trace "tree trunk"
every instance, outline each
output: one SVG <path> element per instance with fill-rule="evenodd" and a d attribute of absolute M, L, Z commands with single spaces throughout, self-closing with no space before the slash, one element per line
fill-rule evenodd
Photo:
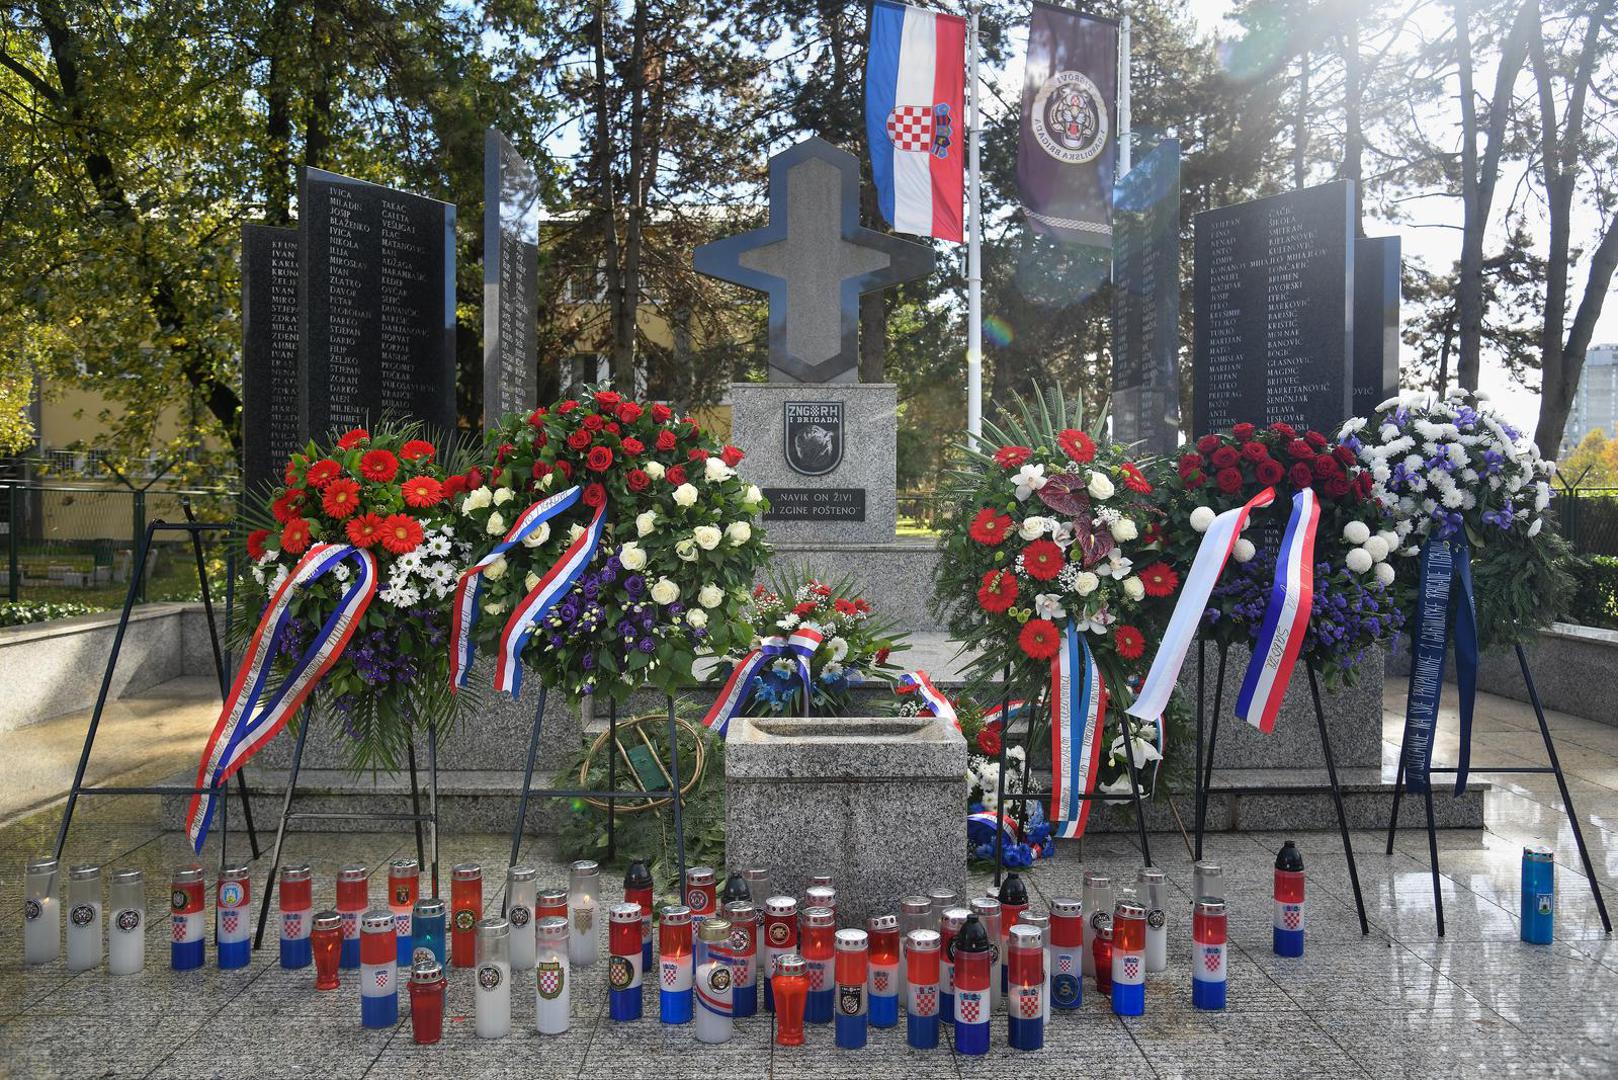
<path fill-rule="evenodd" d="M 594 74 L 594 98 L 595 126 L 593 134 L 593 169 L 596 181 L 596 216 L 603 240 L 603 255 L 610 342 L 611 369 L 617 381 L 620 370 L 626 370 L 633 379 L 633 336 L 624 344 L 622 329 L 625 322 L 625 297 L 613 180 L 613 123 L 608 88 L 609 72 L 606 55 L 606 0 L 597 0 L 592 35 Z M 633 311 L 628 313 L 629 326 L 633 327 Z M 627 360 L 621 358 L 627 350 Z"/>
<path fill-rule="evenodd" d="M 1344 72 L 1344 140 L 1340 177 L 1354 182 L 1354 223 L 1357 236 L 1364 236 L 1363 213 L 1364 198 L 1363 183 L 1363 159 L 1364 141 L 1362 121 L 1363 71 L 1357 12 L 1348 12 L 1342 38 L 1342 60 Z"/>
<path fill-rule="evenodd" d="M 287 75 L 291 66 L 291 11 L 294 0 L 276 0 L 270 12 L 261 51 L 269 58 L 264 94 L 266 105 L 266 145 L 261 183 L 265 196 L 264 219 L 268 224 L 283 226 L 290 224 L 294 190 L 291 153 L 292 129 L 292 89 Z"/>
<path fill-rule="evenodd" d="M 309 167 L 323 167 L 328 158 L 334 105 L 333 88 L 336 73 L 333 58 L 336 37 L 332 11 L 326 4 L 317 2 L 314 6 L 310 24 L 311 83 L 306 113 L 303 164 Z"/>

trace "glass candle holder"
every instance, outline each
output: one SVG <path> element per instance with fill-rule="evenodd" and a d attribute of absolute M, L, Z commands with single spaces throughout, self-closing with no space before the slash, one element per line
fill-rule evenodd
<path fill-rule="evenodd" d="M 310 938 L 311 953 L 315 971 L 315 988 L 320 991 L 338 990 L 340 983 L 340 963 L 343 940 L 343 916 L 335 910 L 327 910 L 314 915 L 311 925 Z"/>
<path fill-rule="evenodd" d="M 69 872 L 67 903 L 68 912 L 67 939 L 67 970 L 74 972 L 88 970 L 101 966 L 103 954 L 103 894 L 102 872 L 99 865 L 86 864 L 72 867 Z"/>
<path fill-rule="evenodd" d="M 369 884 L 368 871 L 366 867 L 355 864 L 342 867 L 339 871 L 336 886 L 336 908 L 342 918 L 341 968 L 355 969 L 360 966 L 360 919 L 369 908 Z"/>
<path fill-rule="evenodd" d="M 1536 944 L 1551 944 L 1554 935 L 1555 897 L 1554 848 L 1542 845 L 1530 845 L 1523 848 L 1521 859 L 1521 902 L 1520 941 Z M 1301 919 L 1302 885 L 1300 881 L 1297 891 Z"/>
<path fill-rule="evenodd" d="M 574 969 L 587 968 L 595 963 L 599 953 L 599 925 L 600 879 L 599 864 L 590 860 L 581 860 L 570 864 L 569 895 L 568 899 L 572 930 L 569 943 L 571 965 Z"/>
<path fill-rule="evenodd" d="M 1004 938 L 1002 932 L 1003 908 L 997 899 L 985 896 L 973 899 L 969 908 L 978 918 L 988 935 L 990 946 L 990 996 L 992 1009 L 998 1009 L 1002 998 L 1003 976 L 1003 952 Z"/>
<path fill-rule="evenodd" d="M 397 950 L 393 913 L 387 910 L 371 910 L 361 917 L 360 967 L 361 1015 L 364 1028 L 376 1029 L 393 1027 L 398 1021 Z"/>
<path fill-rule="evenodd" d="M 1013 871 L 1007 873 L 1001 884 L 997 897 L 1001 905 L 997 956 L 1000 961 L 998 974 L 998 986 L 1002 995 L 1006 992 L 1008 975 L 1006 965 L 1010 928 L 1017 923 L 1022 912 L 1027 909 L 1029 901 L 1026 885 L 1019 874 Z"/>
<path fill-rule="evenodd" d="M 562 1034 L 570 1028 L 571 967 L 569 957 L 570 922 L 565 917 L 548 916 L 538 920 L 536 927 L 535 1001 L 536 1009 L 536 1030 L 542 1034 Z"/>
<path fill-rule="evenodd" d="M 1043 1049 L 1047 980 L 1045 970 L 1045 950 L 1042 930 L 1037 926 L 1020 923 L 1011 928 L 1008 943 L 1007 961 L 1008 983 L 1007 1007 L 1008 1017 L 1008 1044 L 1014 1048 L 1029 1051 Z"/>
<path fill-rule="evenodd" d="M 954 989 L 955 985 L 954 972 L 955 939 L 971 914 L 968 909 L 955 906 L 946 909 L 940 914 L 938 931 L 941 941 L 940 978 L 940 1018 L 942 1023 L 953 1025 L 955 1012 Z"/>
<path fill-rule="evenodd" d="M 795 953 L 788 952 L 777 958 L 774 972 L 770 979 L 776 1019 L 776 1044 L 783 1046 L 799 1046 L 805 1043 L 804 1025 L 806 998 L 808 990 L 807 968 L 804 959 Z"/>
<path fill-rule="evenodd" d="M 108 935 L 108 970 L 113 975 L 121 976 L 140 973 L 144 968 L 146 940 L 145 893 L 143 871 L 131 868 L 114 871 L 109 880 L 108 897 L 110 916 Z"/>
<path fill-rule="evenodd" d="M 958 894 L 955 890 L 944 888 L 940 888 L 929 891 L 929 900 L 932 912 L 935 917 L 941 917 L 944 911 L 961 906 Z"/>
<path fill-rule="evenodd" d="M 176 870 L 172 876 L 170 901 L 171 911 L 171 967 L 175 970 L 191 970 L 202 967 L 205 959 L 204 888 L 204 872 L 200 866 L 193 864 Z"/>
<path fill-rule="evenodd" d="M 738 900 L 725 903 L 723 910 L 724 916 L 731 924 L 728 954 L 732 967 L 733 1017 L 755 1016 L 758 1011 L 757 911 L 751 901 Z"/>
<path fill-rule="evenodd" d="M 435 1044 L 441 1040 L 447 984 L 442 964 L 433 959 L 413 965 L 409 988 L 413 1042 L 424 1045 Z"/>
<path fill-rule="evenodd" d="M 893 915 L 878 915 L 869 919 L 867 929 L 869 948 L 867 991 L 869 1019 L 871 1026 L 879 1028 L 896 1027 L 898 1020 L 900 948 L 900 935 L 898 918 Z"/>
<path fill-rule="evenodd" d="M 748 886 L 749 897 L 759 915 L 760 926 L 762 926 L 763 905 L 772 894 L 768 870 L 760 867 L 743 868 L 741 873 Z"/>
<path fill-rule="evenodd" d="M 483 901 L 481 868 L 478 864 L 464 863 L 455 866 L 452 871 L 451 896 L 451 926 L 450 931 L 452 964 L 457 967 L 470 967 L 474 965 L 476 952 L 476 925 L 481 915 Z"/>
<path fill-rule="evenodd" d="M 740 870 L 734 870 L 728 877 L 719 895 L 719 908 L 721 913 L 727 903 L 738 901 L 751 901 L 752 897 L 746 880 Z"/>
<path fill-rule="evenodd" d="M 231 866 L 222 870 L 216 885 L 216 942 L 217 962 L 220 969 L 239 969 L 249 965 L 251 958 L 251 888 L 249 874 L 250 868 L 244 864 Z"/>
<path fill-rule="evenodd" d="M 431 961 L 442 967 L 447 965 L 449 959 L 446 950 L 447 916 L 447 903 L 439 898 L 427 898 L 417 901 L 412 913 L 412 963 L 417 964 Z"/>
<path fill-rule="evenodd" d="M 866 999 L 866 985 L 869 974 L 869 945 L 867 932 L 859 929 L 836 930 L 834 939 L 835 957 L 836 996 L 834 1005 L 836 1046 L 846 1049 L 858 1049 L 866 1046 L 868 1031 L 868 1013 Z"/>
<path fill-rule="evenodd" d="M 1110 924 L 1115 898 L 1112 879 L 1108 875 L 1086 870 L 1083 877 L 1082 904 L 1086 919 L 1083 935 L 1083 974 L 1100 977 L 1095 965 L 1095 953 L 1094 944 L 1102 927 Z M 1107 974 L 1110 981 L 1110 969 Z"/>
<path fill-rule="evenodd" d="M 1204 860 L 1193 863 L 1192 900 L 1205 896 L 1223 898 L 1225 894 L 1222 869 L 1221 865 L 1210 860 Z"/>
<path fill-rule="evenodd" d="M 1141 1015 L 1144 1011 L 1146 924 L 1146 909 L 1134 896 L 1120 896 L 1115 905 L 1112 922 L 1112 1010 L 1119 1015 Z"/>
<path fill-rule="evenodd" d="M 955 938 L 954 949 L 954 1029 L 956 1050 L 959 1054 L 977 1056 L 987 1053 L 990 1041 L 991 988 L 992 952 L 994 939 L 976 913 L 968 915 Z"/>
<path fill-rule="evenodd" d="M 835 918 L 837 911 L 837 898 L 835 888 L 829 884 L 816 884 L 808 887 L 805 894 L 805 903 L 807 907 L 822 907 L 832 912 Z"/>
<path fill-rule="evenodd" d="M 835 888 L 835 884 L 833 875 L 829 873 L 815 873 L 809 877 L 808 887 L 830 887 Z"/>
<path fill-rule="evenodd" d="M 1192 996 L 1194 1008 L 1219 1011 L 1225 1007 L 1227 990 L 1227 910 L 1224 900 L 1208 897 L 1196 899 L 1193 911 Z"/>
<path fill-rule="evenodd" d="M 278 886 L 280 918 L 280 965 L 287 969 L 300 969 L 310 965 L 312 958 L 310 939 L 313 913 L 312 894 L 312 872 L 308 864 L 298 864 L 281 869 Z"/>
<path fill-rule="evenodd" d="M 829 908 L 813 906 L 803 911 L 800 923 L 800 937 L 799 953 L 805 961 L 809 986 L 807 994 L 805 1013 L 806 1022 L 817 1024 L 831 1023 L 833 1013 L 835 915 Z"/>
<path fill-rule="evenodd" d="M 1017 925 L 1025 925 L 1034 927 L 1040 930 L 1043 950 L 1042 957 L 1043 977 L 1045 981 L 1041 997 L 1042 1005 L 1042 1020 L 1048 1025 L 1050 1017 L 1051 997 L 1049 984 L 1051 973 L 1054 969 L 1051 959 L 1050 917 L 1048 913 L 1026 910 L 1019 914 Z"/>
<path fill-rule="evenodd" d="M 665 1024 L 679 1025 L 691 1022 L 693 1015 L 694 964 L 691 913 L 683 904 L 664 908 L 660 921 L 658 949 L 660 972 L 659 986 L 660 1021 Z"/>
<path fill-rule="evenodd" d="M 53 962 L 60 957 L 62 930 L 60 905 L 56 895 L 59 862 L 54 857 L 31 860 L 26 866 L 24 904 L 24 962 L 31 966 Z"/>
<path fill-rule="evenodd" d="M 1050 952 L 1052 976 L 1050 995 L 1052 1006 L 1061 1009 L 1077 1009 L 1082 1003 L 1083 938 L 1084 924 L 1082 902 L 1076 898 L 1059 897 L 1051 900 L 1050 923 Z"/>
<path fill-rule="evenodd" d="M 609 1015 L 612 1020 L 622 1022 L 641 1019 L 643 1004 L 643 977 L 639 904 L 624 902 L 612 906 L 609 911 L 609 964 L 608 969 Z"/>
<path fill-rule="evenodd" d="M 930 899 L 923 895 L 916 894 L 902 898 L 899 907 L 899 931 L 901 946 L 911 931 L 923 929 L 936 930 L 936 918 L 933 912 Z M 899 995 L 908 1001 L 908 964 L 900 964 Z"/>
<path fill-rule="evenodd" d="M 691 910 L 693 922 L 698 923 L 702 920 L 715 914 L 717 902 L 715 887 L 715 872 L 712 867 L 696 866 L 687 868 L 685 879 L 685 905 Z"/>
<path fill-rule="evenodd" d="M 796 899 L 784 896 L 772 896 L 765 901 L 763 911 L 763 937 L 765 984 L 765 1009 L 773 1009 L 773 976 L 775 965 L 783 955 L 796 954 L 798 939 L 798 913 Z"/>
<path fill-rule="evenodd" d="M 636 860 L 627 867 L 624 882 L 624 902 L 638 904 L 641 914 L 642 971 L 649 971 L 652 963 L 652 917 L 654 901 L 654 881 L 644 861 Z"/>
<path fill-rule="evenodd" d="M 1293 841 L 1288 840 L 1284 844 L 1275 861 L 1274 887 L 1273 951 L 1277 956 L 1302 957 L 1304 950 L 1304 925 L 1305 877 L 1303 860 Z"/>
<path fill-rule="evenodd" d="M 1091 956 L 1095 971 L 1095 980 L 1097 991 L 1110 999 L 1112 988 L 1113 950 L 1111 913 L 1096 931 L 1091 947 L 1087 952 Z"/>
<path fill-rule="evenodd" d="M 502 1038 L 509 1034 L 511 1025 L 511 999 L 510 926 L 505 918 L 493 917 L 479 921 L 476 928 L 474 1004 L 476 1035 L 486 1039 Z"/>
<path fill-rule="evenodd" d="M 505 917 L 510 925 L 510 963 L 513 971 L 529 971 L 534 967 L 536 938 L 534 913 L 537 900 L 537 870 L 530 866 L 520 865 L 509 868 L 506 889 L 507 902 Z"/>
<path fill-rule="evenodd" d="M 939 990 L 941 939 L 937 931 L 923 928 L 910 931 L 905 936 L 905 956 L 907 999 L 907 1044 L 918 1049 L 934 1049 L 938 1042 L 940 997 Z"/>
<path fill-rule="evenodd" d="M 417 860 L 413 858 L 400 858 L 391 862 L 389 868 L 388 899 L 389 908 L 395 919 L 397 964 L 410 970 L 413 962 L 414 941 L 413 934 L 413 908 L 419 896 L 420 870 Z"/>
<path fill-rule="evenodd" d="M 1146 910 L 1146 963 L 1148 972 L 1160 972 L 1167 969 L 1167 931 L 1166 920 L 1167 886 L 1165 871 L 1155 867 L 1143 867 L 1137 873 L 1136 895 Z"/>
<path fill-rule="evenodd" d="M 698 928 L 699 952 L 695 975 L 696 991 L 699 1006 L 695 1028 L 696 1040 L 706 1043 L 723 1043 L 731 1038 L 733 1031 L 732 1006 L 732 970 L 724 953 L 731 928 L 729 922 L 721 917 L 711 916 L 703 921 Z"/>
<path fill-rule="evenodd" d="M 568 890 L 564 888 L 547 888 L 538 890 L 535 915 L 536 925 L 538 920 L 554 917 L 568 920 Z"/>

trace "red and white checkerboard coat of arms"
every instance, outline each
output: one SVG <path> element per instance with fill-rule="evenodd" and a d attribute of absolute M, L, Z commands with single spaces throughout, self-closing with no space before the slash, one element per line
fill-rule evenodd
<path fill-rule="evenodd" d="M 1207 971 L 1211 973 L 1216 973 L 1222 968 L 1222 957 L 1218 951 L 1210 949 L 1206 953 L 1204 957 L 1204 965 Z"/>
<path fill-rule="evenodd" d="M 301 937 L 302 919 L 300 914 L 285 914 L 283 918 L 283 936 L 293 940 Z"/>
<path fill-rule="evenodd" d="M 940 158 L 947 157 L 953 137 L 953 126 L 948 103 L 939 103 L 934 105 L 899 105 L 891 110 L 886 121 L 886 132 L 895 149 L 908 152 L 929 153 Z"/>
<path fill-rule="evenodd" d="M 938 1010 L 938 989 L 933 986 L 917 986 L 915 990 L 915 1006 L 911 1011 L 920 1016 L 931 1016 L 936 1014 Z"/>
<path fill-rule="evenodd" d="M 1058 974 L 1072 974 L 1075 967 L 1075 958 L 1070 954 L 1064 953 L 1059 955 L 1058 960 Z"/>
<path fill-rule="evenodd" d="M 1292 931 L 1300 929 L 1302 921 L 1302 912 L 1299 906 L 1288 905 L 1283 908 L 1282 922 L 1285 929 Z"/>
<path fill-rule="evenodd" d="M 182 919 L 174 919 L 172 922 L 172 941 L 178 943 L 182 943 L 186 941 L 188 936 L 188 928 L 186 922 Z"/>
<path fill-rule="evenodd" d="M 879 994 L 887 994 L 890 982 L 888 970 L 873 970 L 872 977 L 872 982 L 873 992 Z"/>
<path fill-rule="evenodd" d="M 239 916 L 237 912 L 233 910 L 227 910 L 220 914 L 221 929 L 226 933 L 234 934 L 237 930 L 239 925 Z"/>
<path fill-rule="evenodd" d="M 967 1023 L 975 1023 L 979 1021 L 982 1011 L 982 993 L 978 991 L 958 991 L 956 997 L 956 1005 L 957 1021 Z"/>
<path fill-rule="evenodd" d="M 1043 1010 L 1041 996 L 1037 987 L 1025 987 L 1018 990 L 1018 1011 L 1020 1016 L 1025 1019 L 1030 1019 L 1040 1016 Z"/>
<path fill-rule="evenodd" d="M 1123 973 L 1125 978 L 1132 981 L 1138 977 L 1140 973 L 1140 959 L 1134 956 L 1126 956 L 1123 961 Z"/>
<path fill-rule="evenodd" d="M 390 981 L 390 973 L 386 967 L 377 969 L 374 976 L 375 985 L 380 989 L 386 989 Z"/>
<path fill-rule="evenodd" d="M 826 973 L 823 963 L 810 963 L 806 965 L 810 991 L 816 991 L 825 989 Z"/>

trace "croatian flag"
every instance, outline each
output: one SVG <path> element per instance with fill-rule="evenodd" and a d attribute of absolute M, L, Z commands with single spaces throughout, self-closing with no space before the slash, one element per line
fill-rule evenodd
<path fill-rule="evenodd" d="M 966 19 L 881 0 L 873 6 L 866 76 L 866 126 L 874 179 L 883 215 L 896 231 L 960 242 L 963 238 L 963 167 L 966 145 L 964 97 Z"/>

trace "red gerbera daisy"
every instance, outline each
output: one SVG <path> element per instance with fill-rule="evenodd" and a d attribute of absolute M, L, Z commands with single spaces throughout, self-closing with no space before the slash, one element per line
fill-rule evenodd
<path fill-rule="evenodd" d="M 1075 462 L 1081 464 L 1088 463 L 1094 459 L 1096 449 L 1094 441 L 1083 431 L 1076 429 L 1066 429 L 1059 433 L 1057 441 L 1059 446 L 1067 456 Z"/>
<path fill-rule="evenodd" d="M 1008 445 L 1002 447 L 995 452 L 994 459 L 997 465 L 1007 469 L 1018 468 L 1029 460 L 1032 454 L 1032 450 L 1026 446 L 1014 445 Z"/>
<path fill-rule="evenodd" d="M 310 465 L 306 475 L 306 480 L 309 485 L 318 489 L 333 481 L 341 474 L 342 468 L 338 462 L 330 459 L 322 459 Z"/>
<path fill-rule="evenodd" d="M 436 454 L 436 447 L 429 441 L 417 439 L 413 439 L 405 442 L 400 450 L 400 456 L 407 460 L 421 460 L 430 461 L 434 459 Z"/>
<path fill-rule="evenodd" d="M 1114 640 L 1118 655 L 1127 660 L 1139 659 L 1144 653 L 1144 638 L 1140 630 L 1131 625 L 1122 625 L 1114 632 Z"/>
<path fill-rule="evenodd" d="M 374 449 L 362 455 L 360 470 L 365 479 L 375 482 L 388 483 L 394 479 L 398 471 L 398 460 L 392 452 L 382 449 Z"/>
<path fill-rule="evenodd" d="M 991 757 L 997 757 L 1001 748 L 1001 736 L 1000 725 L 996 722 L 990 722 L 982 727 L 977 734 L 976 741 L 979 750 Z"/>
<path fill-rule="evenodd" d="M 284 524 L 296 517 L 304 502 L 305 494 L 303 489 L 293 488 L 286 491 L 272 502 L 272 513 L 276 521 Z"/>
<path fill-rule="evenodd" d="M 384 525 L 382 518 L 375 513 L 367 513 L 353 518 L 346 523 L 346 532 L 350 543 L 361 548 L 369 548 L 379 541 Z"/>
<path fill-rule="evenodd" d="M 370 435 L 368 430 L 361 428 L 354 428 L 347 432 L 337 440 L 337 446 L 345 451 L 353 448 L 363 441 L 369 439 Z"/>
<path fill-rule="evenodd" d="M 1060 572 L 1064 563 L 1063 551 L 1056 543 L 1047 539 L 1039 539 L 1029 544 L 1023 553 L 1023 565 L 1030 577 L 1043 581 L 1053 580 Z"/>
<path fill-rule="evenodd" d="M 249 556 L 256 561 L 261 558 L 268 552 L 265 543 L 271 533 L 269 529 L 258 529 L 249 534 L 246 541 L 246 549 Z"/>
<path fill-rule="evenodd" d="M 423 508 L 433 506 L 444 498 L 442 486 L 436 479 L 426 476 L 419 476 L 405 482 L 401 489 L 405 503 L 412 507 Z"/>
<path fill-rule="evenodd" d="M 1026 655 L 1035 660 L 1048 660 L 1055 656 L 1060 647 L 1060 632 L 1054 623 L 1045 619 L 1030 619 L 1023 627 L 1019 635 L 1018 644 Z"/>
<path fill-rule="evenodd" d="M 969 526 L 969 535 L 976 542 L 988 545 L 998 545 L 1005 540 L 1012 526 L 1012 520 L 1009 515 L 999 513 L 991 508 L 982 508 Z"/>
<path fill-rule="evenodd" d="M 1018 589 L 1016 576 L 1008 570 L 990 570 L 984 576 L 977 594 L 978 601 L 984 610 L 994 614 L 1004 613 L 1016 602 Z"/>
<path fill-rule="evenodd" d="M 1124 484 L 1129 490 L 1141 494 L 1149 494 L 1153 489 L 1152 485 L 1141 470 L 1134 463 L 1125 461 L 1121 466 L 1124 476 Z"/>
<path fill-rule="evenodd" d="M 289 460 L 284 467 L 283 476 L 283 481 L 285 486 L 296 486 L 299 482 L 296 465 L 294 461 Z"/>
<path fill-rule="evenodd" d="M 414 550 L 423 540 L 423 530 L 419 520 L 409 515 L 400 513 L 390 515 L 382 522 L 381 541 L 386 549 L 395 554 L 402 555 Z"/>
<path fill-rule="evenodd" d="M 322 500 L 322 508 L 330 516 L 339 520 L 346 519 L 358 510 L 360 499 L 360 487 L 354 480 L 346 478 L 340 478 L 330 482 L 323 493 Z"/>
<path fill-rule="evenodd" d="M 1176 572 L 1166 563 L 1160 561 L 1152 564 L 1140 571 L 1139 576 L 1142 581 L 1146 594 L 1153 597 L 1166 597 L 1173 594 L 1179 583 L 1179 578 Z"/>
<path fill-rule="evenodd" d="M 282 550 L 293 555 L 300 555 L 308 548 L 310 540 L 310 528 L 307 520 L 295 517 L 286 523 L 281 535 L 281 542 Z"/>

